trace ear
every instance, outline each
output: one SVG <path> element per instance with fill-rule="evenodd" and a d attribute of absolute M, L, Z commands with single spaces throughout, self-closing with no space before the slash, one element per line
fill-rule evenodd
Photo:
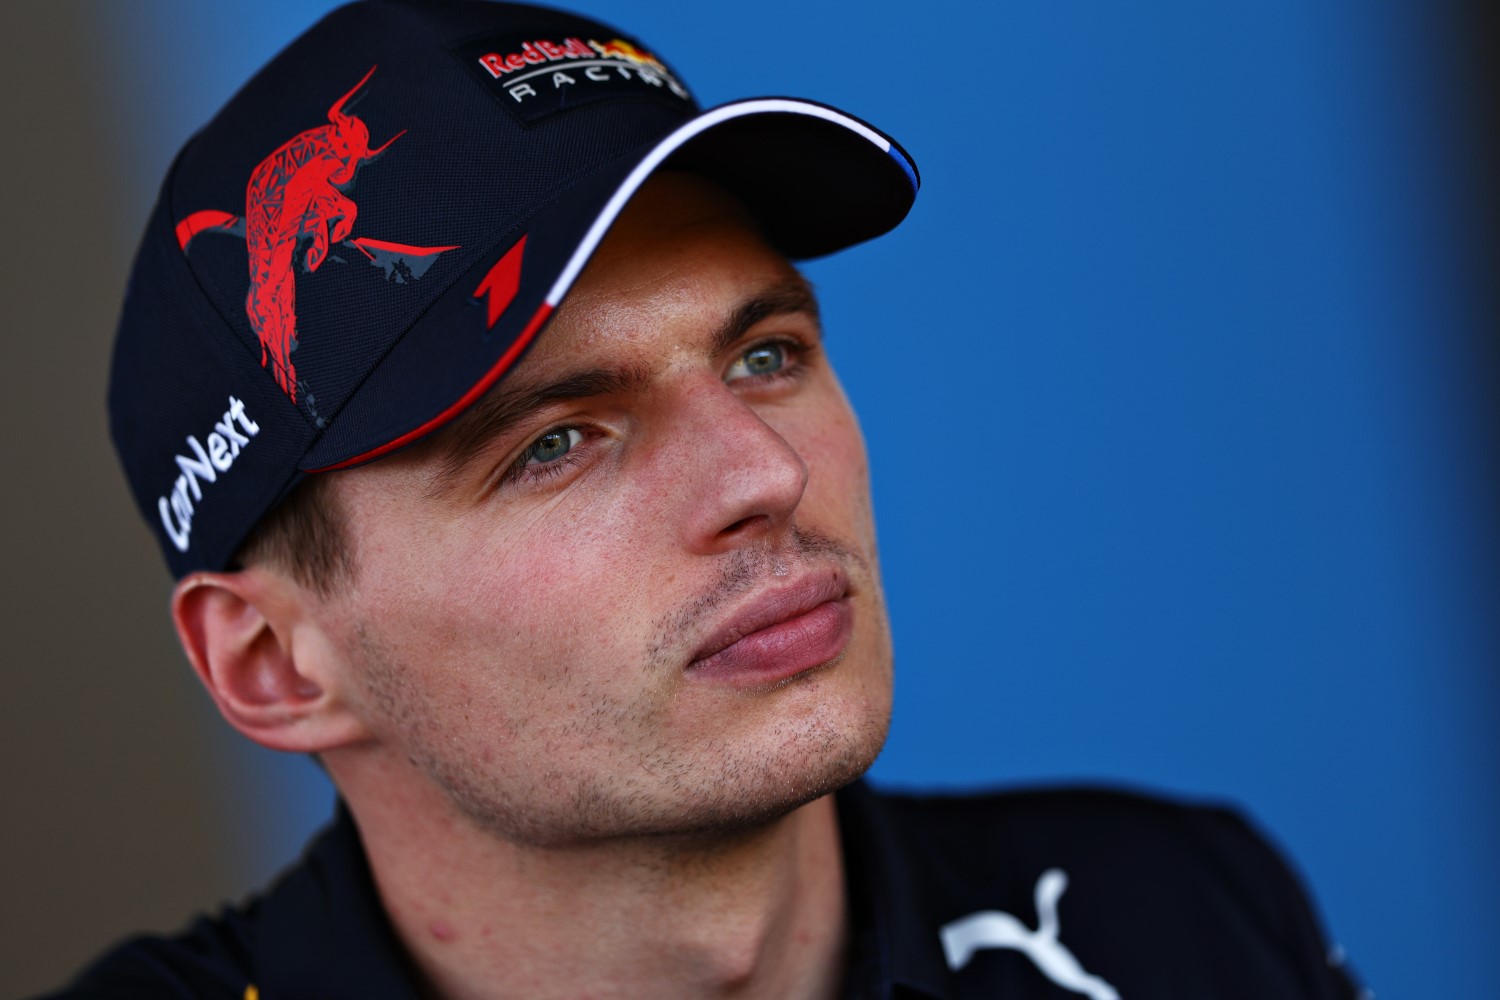
<path fill-rule="evenodd" d="M 362 739 L 367 733 L 340 693 L 335 650 L 317 620 L 305 612 L 317 600 L 293 581 L 261 566 L 230 573 L 196 573 L 179 581 L 172 595 L 172 614 L 178 635 L 192 666 L 226 720 L 248 738 L 271 749 L 313 753 L 324 752 Z"/>

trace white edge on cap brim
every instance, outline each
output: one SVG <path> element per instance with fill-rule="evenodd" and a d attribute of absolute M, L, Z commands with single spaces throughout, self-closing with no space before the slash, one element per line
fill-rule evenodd
<path fill-rule="evenodd" d="M 545 298 L 548 307 L 556 308 L 566 294 L 625 205 L 649 176 L 668 157 L 697 135 L 726 121 L 750 115 L 774 112 L 797 114 L 820 118 L 842 126 L 870 141 L 882 151 L 896 158 L 915 186 L 914 173 L 899 152 L 894 150 L 890 141 L 861 122 L 824 106 L 783 98 L 763 98 L 727 104 L 708 111 L 691 120 L 663 139 L 635 166 L 600 212 Z"/>

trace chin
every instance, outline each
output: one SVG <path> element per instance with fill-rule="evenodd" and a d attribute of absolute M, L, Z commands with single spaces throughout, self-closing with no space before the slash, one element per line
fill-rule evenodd
<path fill-rule="evenodd" d="M 429 773 L 468 820 L 490 834 L 518 845 L 539 848 L 577 848 L 650 838 L 707 841 L 736 838 L 770 826 L 801 807 L 856 781 L 871 766 L 883 746 L 889 722 L 889 698 L 867 698 L 863 691 L 818 692 L 817 677 L 804 683 L 816 706 L 810 711 L 760 727 L 760 732 L 727 735 L 689 750 L 661 748 L 643 757 L 625 773 L 543 774 L 523 789 L 484 788 L 453 773 Z"/>
<path fill-rule="evenodd" d="M 887 735 L 891 710 L 891 676 L 888 658 L 876 658 L 879 668 L 870 673 L 851 671 L 849 661 L 793 679 L 771 696 L 772 716 L 755 730 L 730 736 L 700 756 L 695 780 L 673 780 L 667 807 L 652 820 L 651 834 L 738 834 L 774 822 L 810 802 L 841 789 L 863 776 L 879 755 Z"/>
<path fill-rule="evenodd" d="M 718 835 L 740 834 L 772 824 L 808 803 L 832 793 L 859 779 L 877 758 L 886 736 L 886 716 L 877 721 L 863 722 L 858 727 L 835 732 L 809 731 L 785 740 L 777 751 L 720 770 L 715 781 L 701 787 L 691 801 L 683 801 L 674 819 L 653 832 L 661 834 Z"/>

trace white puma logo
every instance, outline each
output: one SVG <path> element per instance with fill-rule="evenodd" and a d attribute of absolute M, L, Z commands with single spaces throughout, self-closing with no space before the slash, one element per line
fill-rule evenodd
<path fill-rule="evenodd" d="M 967 964 L 975 951 L 985 948 L 1007 948 L 1021 951 L 1055 984 L 1095 1000 L 1121 1000 L 1117 990 L 1103 979 L 1085 972 L 1076 958 L 1058 939 L 1057 901 L 1067 887 L 1068 877 L 1064 871 L 1054 868 L 1042 873 L 1035 888 L 1035 902 L 1039 923 L 1035 931 L 1029 929 L 1013 915 L 998 911 L 980 911 L 945 925 L 939 931 L 948 966 L 955 971 Z"/>

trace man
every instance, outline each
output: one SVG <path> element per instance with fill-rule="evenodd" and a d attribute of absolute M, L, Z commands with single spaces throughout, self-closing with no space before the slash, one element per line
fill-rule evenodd
<path fill-rule="evenodd" d="M 856 782 L 881 749 L 890 709 L 891 660 L 860 431 L 824 354 L 814 295 L 788 260 L 831 252 L 890 230 L 911 207 L 918 176 L 904 150 L 846 113 L 790 99 L 743 101 L 701 113 L 680 78 L 641 42 L 571 14 L 508 5 L 365 3 L 333 13 L 270 64 L 183 151 L 168 178 L 137 261 L 116 346 L 111 425 L 136 497 L 178 579 L 171 610 L 187 656 L 228 722 L 263 746 L 318 755 L 341 794 L 340 816 L 302 862 L 256 902 L 199 921 L 178 937 L 131 940 L 86 971 L 68 996 L 340 997 L 661 996 L 1353 997 L 1294 881 L 1266 846 L 1232 815 L 1098 792 L 927 801 L 881 797 Z"/>

